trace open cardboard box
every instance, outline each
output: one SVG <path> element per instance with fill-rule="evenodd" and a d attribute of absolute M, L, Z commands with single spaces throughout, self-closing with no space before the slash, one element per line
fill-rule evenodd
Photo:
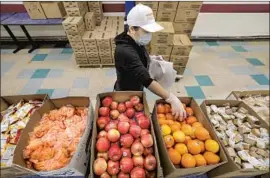
<path fill-rule="evenodd" d="M 121 92 L 110 92 L 98 94 L 96 100 L 95 115 L 93 123 L 92 139 L 91 148 L 91 154 L 92 152 L 90 163 L 90 171 L 89 178 L 91 178 L 98 177 L 94 174 L 93 169 L 93 165 L 94 161 L 96 158 L 96 152 L 95 148 L 97 135 L 98 133 L 98 129 L 96 124 L 97 118 L 98 120 L 99 115 L 98 111 L 101 105 L 101 101 L 104 97 L 109 96 L 111 96 L 115 101 L 119 102 L 123 102 L 130 99 L 130 97 L 135 95 L 140 97 L 143 103 L 144 107 L 144 112 L 146 116 L 150 119 L 151 123 L 151 135 L 153 136 L 154 144 L 154 155 L 157 161 L 156 177 L 158 178 L 162 178 L 163 176 L 162 169 L 160 165 L 160 159 L 159 157 L 157 145 L 156 138 L 153 126 L 153 122 L 151 120 L 150 114 L 148 106 L 146 99 L 146 96 L 144 92 L 136 91 L 125 91 Z"/>
<path fill-rule="evenodd" d="M 222 178 L 235 177 L 242 177 L 255 176 L 265 174 L 270 171 L 261 171 L 257 169 L 243 169 L 238 166 L 231 158 L 228 153 L 223 143 L 221 143 L 222 147 L 223 147 L 228 158 L 228 162 L 225 164 L 208 173 L 210 177 Z M 269 130 L 269 129 L 265 121 L 260 118 L 255 111 L 251 109 L 248 105 L 241 101 L 231 100 L 206 100 L 201 104 L 201 108 L 209 122 L 211 125 L 213 131 L 215 129 L 214 128 L 210 121 L 210 120 L 207 113 L 206 106 L 211 105 L 216 105 L 217 107 L 224 106 L 224 104 L 228 104 L 229 102 L 230 106 L 232 106 L 243 107 L 248 110 L 250 114 L 256 117 L 260 120 L 260 126 Z"/>
<path fill-rule="evenodd" d="M 232 91 L 226 99 L 229 100 L 239 100 L 243 97 L 248 96 L 258 95 L 267 96 L 267 95 L 269 96 L 270 95 L 270 91 L 268 90 L 255 90 L 251 91 Z"/>
<path fill-rule="evenodd" d="M 2 111 L 6 110 L 9 106 L 13 104 L 17 104 L 18 102 L 22 100 L 26 101 L 33 100 L 38 100 L 43 102 L 47 100 L 48 98 L 49 97 L 45 94 L 36 94 L 32 95 L 21 95 L 5 96 L 1 96 L 0 100 L 1 107 L 1 111 Z M 24 171 L 17 169 L 13 166 L 9 166 L 7 167 L 1 167 L 1 176 L 6 177 L 14 177 L 15 175 L 18 176 L 24 174 Z M 2 114 L 1 116 L 0 115 L 2 121 Z"/>
<path fill-rule="evenodd" d="M 48 177 L 57 176 L 69 176 L 84 177 L 87 169 L 87 164 L 90 158 L 90 154 L 89 150 L 90 146 L 90 139 L 89 134 L 90 136 L 93 114 L 93 108 L 88 97 L 64 97 L 66 98 L 53 99 L 45 101 L 44 105 L 36 112 L 32 116 L 26 127 L 23 132 L 14 153 L 13 163 L 14 167 L 20 170 L 24 171 L 25 175 L 29 175 L 50 176 Z M 77 149 L 68 165 L 60 169 L 55 170 L 51 171 L 38 171 L 31 169 L 27 169 L 25 161 L 23 157 L 23 152 L 24 148 L 28 145 L 29 133 L 33 131 L 35 126 L 37 125 L 44 114 L 54 109 L 58 109 L 62 106 L 68 105 L 66 104 L 70 104 L 76 107 L 86 107 L 89 109 L 87 121 L 85 130 L 80 140 L 80 142 L 77 146 Z"/>
<path fill-rule="evenodd" d="M 187 168 L 177 167 L 172 163 L 168 155 L 167 149 L 163 140 L 163 138 L 159 124 L 157 118 L 157 110 L 156 108 L 158 103 L 167 103 L 163 100 L 157 100 L 155 104 L 154 109 L 152 114 L 152 118 L 154 125 L 160 155 L 161 163 L 161 164 L 163 168 L 164 175 L 167 177 L 173 178 L 181 176 L 197 175 L 205 173 L 222 165 L 226 163 L 227 161 L 227 157 L 222 147 L 220 147 L 220 151 L 217 153 L 220 157 L 220 163 L 214 165 L 210 165 L 191 168 Z M 220 144 L 219 140 L 209 122 L 205 117 L 203 113 L 198 105 L 194 99 L 190 97 L 180 97 L 181 102 L 186 104 L 186 105 L 191 107 L 193 109 L 195 117 L 198 119 L 209 132 L 211 137 L 215 140 Z"/>

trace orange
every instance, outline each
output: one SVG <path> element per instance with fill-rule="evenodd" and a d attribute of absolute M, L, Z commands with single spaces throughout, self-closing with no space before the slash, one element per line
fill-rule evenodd
<path fill-rule="evenodd" d="M 217 153 L 219 150 L 219 145 L 215 140 L 209 139 L 205 141 L 205 148 L 208 152 L 209 151 L 213 153 Z"/>
<path fill-rule="evenodd" d="M 167 120 L 167 124 L 169 125 L 173 125 L 174 123 L 174 121 L 172 120 Z"/>
<path fill-rule="evenodd" d="M 165 112 L 165 108 L 163 104 L 161 103 L 160 102 L 157 106 L 157 113 L 160 114 L 164 114 Z"/>
<path fill-rule="evenodd" d="M 194 155 L 199 154 L 201 151 L 201 147 L 199 143 L 195 140 L 190 140 L 189 142 L 188 140 L 187 146 L 189 153 L 193 154 Z"/>
<path fill-rule="evenodd" d="M 174 144 L 174 140 L 173 136 L 169 135 L 167 135 L 163 137 L 165 144 L 167 148 L 171 148 Z"/>
<path fill-rule="evenodd" d="M 196 161 L 194 157 L 190 154 L 186 153 L 187 154 L 182 155 L 181 161 L 181 165 L 185 168 L 191 168 L 195 167 L 196 163 Z"/>
<path fill-rule="evenodd" d="M 176 164 L 180 164 L 181 160 L 181 157 L 180 153 L 178 153 L 175 149 L 171 148 L 168 150 L 168 153 L 169 157 L 173 164 L 178 165 Z"/>
<path fill-rule="evenodd" d="M 200 140 L 204 141 L 210 138 L 209 132 L 203 127 L 198 127 L 196 128 L 194 133 L 196 138 Z"/>
<path fill-rule="evenodd" d="M 164 106 L 165 110 L 165 113 L 170 113 L 171 111 L 171 106 L 169 104 L 165 104 Z"/>
<path fill-rule="evenodd" d="M 166 120 L 166 116 L 163 114 L 158 114 L 158 119 L 162 119 Z"/>
<path fill-rule="evenodd" d="M 201 153 L 204 153 L 205 149 L 205 145 L 204 142 L 197 139 L 194 140 L 197 141 L 201 148 Z"/>
<path fill-rule="evenodd" d="M 160 126 L 164 124 L 167 124 L 167 120 L 163 119 L 158 119 L 159 124 Z"/>
<path fill-rule="evenodd" d="M 169 120 L 175 120 L 174 116 L 170 113 L 167 113 L 166 115 L 166 119 Z"/>
<path fill-rule="evenodd" d="M 188 141 L 192 140 L 190 136 L 185 136 L 185 142 L 183 143 L 187 144 L 188 142 Z"/>
<path fill-rule="evenodd" d="M 175 148 L 176 151 L 182 155 L 189 152 L 188 151 L 188 150 L 186 145 L 182 143 L 177 143 L 174 148 Z"/>
<path fill-rule="evenodd" d="M 203 154 L 203 155 L 208 165 L 211 164 L 215 164 L 219 163 L 220 159 L 220 157 L 214 153 L 207 151 Z"/>
<path fill-rule="evenodd" d="M 178 123 L 177 125 L 175 121 L 174 124 L 170 125 L 171 131 L 174 132 L 181 129 L 181 124 L 179 127 Z"/>
<path fill-rule="evenodd" d="M 186 107 L 186 111 L 188 115 L 189 116 L 193 116 L 194 114 L 193 109 L 189 107 Z"/>
<path fill-rule="evenodd" d="M 203 125 L 199 122 L 194 122 L 192 125 L 192 127 L 196 128 L 197 127 L 203 127 Z"/>
<path fill-rule="evenodd" d="M 193 134 L 193 131 L 191 126 L 187 124 L 182 124 L 181 130 L 183 131 L 185 135 L 190 136 Z"/>
<path fill-rule="evenodd" d="M 194 155 L 194 157 L 196 161 L 196 166 L 206 166 L 207 164 L 205 158 L 200 154 L 196 154 L 198 155 Z"/>
<path fill-rule="evenodd" d="M 186 120 L 187 124 L 193 125 L 192 124 L 196 122 L 197 122 L 197 118 L 193 116 L 189 116 Z"/>
<path fill-rule="evenodd" d="M 175 142 L 179 143 L 183 143 L 185 140 L 185 135 L 182 131 L 178 130 L 178 131 L 173 132 L 173 137 L 175 141 Z"/>
<path fill-rule="evenodd" d="M 171 129 L 167 124 L 163 124 L 161 127 L 161 131 L 163 136 L 171 134 Z"/>

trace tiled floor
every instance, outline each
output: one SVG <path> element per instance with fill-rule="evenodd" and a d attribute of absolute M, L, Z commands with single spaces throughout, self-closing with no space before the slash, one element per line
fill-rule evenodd
<path fill-rule="evenodd" d="M 263 41 L 211 41 L 207 42 L 194 42 L 194 46 L 192 50 L 188 64 L 184 74 L 184 78 L 174 85 L 170 90 L 178 96 L 193 96 L 199 103 L 207 98 L 216 99 L 225 99 L 232 90 L 246 90 L 269 89 L 269 42 Z M 41 49 L 35 50 L 32 54 L 28 54 L 26 49 L 14 54 L 12 53 L 13 49 L 1 49 L 1 95 L 31 94 L 36 93 L 47 93 L 54 98 L 68 96 L 90 96 L 94 101 L 97 94 L 103 92 L 112 91 L 116 76 L 115 69 L 111 68 L 106 68 L 102 69 L 96 68 L 89 69 L 83 68 L 78 68 L 75 64 L 72 48 L 52 48 L 48 49 Z M 151 109 L 157 97 L 153 94 L 146 89 L 148 101 Z"/>

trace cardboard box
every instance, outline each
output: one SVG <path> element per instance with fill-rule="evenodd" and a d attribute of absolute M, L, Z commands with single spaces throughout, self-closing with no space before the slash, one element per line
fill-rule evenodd
<path fill-rule="evenodd" d="M 45 102 L 48 98 L 48 95 L 44 94 L 35 94 L 33 95 L 23 95 L 5 96 L 1 96 L 1 111 L 3 111 L 7 109 L 10 105 L 16 104 L 21 100 L 29 101 L 30 100 L 37 100 Z M 3 167 L 1 165 L 1 177 L 9 178 L 19 176 L 25 175 L 26 173 L 25 171 L 17 168 L 12 165 L 11 166 Z M 12 156 L 8 159 L 12 159 L 10 161 L 12 162 L 13 157 Z M 16 150 L 11 150 L 9 151 L 13 152 Z M 1 118 L 2 121 L 2 116 L 0 116 Z M 11 149 L 15 149 L 15 146 L 14 148 Z"/>
<path fill-rule="evenodd" d="M 88 51 L 86 52 L 87 58 L 98 58 L 99 56 L 99 55 L 98 51 Z"/>
<path fill-rule="evenodd" d="M 153 32 L 151 43 L 154 44 L 166 44 L 171 45 L 173 44 L 173 40 L 174 30 L 172 22 L 159 22 L 157 23 L 164 27 L 165 28 L 161 31 L 154 33 Z"/>
<path fill-rule="evenodd" d="M 192 43 L 187 35 L 183 34 L 175 34 L 174 36 L 173 43 L 173 47 L 171 55 L 188 56 L 189 56 L 191 50 L 193 45 L 192 44 Z"/>
<path fill-rule="evenodd" d="M 193 30 L 195 24 L 193 23 L 185 23 L 187 22 L 181 23 L 175 23 L 174 21 L 173 26 L 176 34 L 186 34 L 190 36 Z"/>
<path fill-rule="evenodd" d="M 164 1 L 163 2 L 159 2 L 158 9 L 165 9 L 176 10 L 178 6 L 178 2 Z"/>
<path fill-rule="evenodd" d="M 169 55 L 171 54 L 172 48 L 174 46 L 170 45 L 162 44 L 157 44 L 155 45 L 151 43 L 151 50 L 150 55 Z"/>
<path fill-rule="evenodd" d="M 96 39 L 94 33 L 96 32 L 90 31 L 86 31 L 83 36 L 82 38 L 85 48 L 89 48 L 89 47 L 93 48 L 97 48 L 97 44 Z"/>
<path fill-rule="evenodd" d="M 251 91 L 232 91 L 226 99 L 229 100 L 241 100 L 243 97 L 257 95 L 268 96 L 270 95 L 269 90 L 255 90 Z"/>
<path fill-rule="evenodd" d="M 92 168 L 95 158 L 96 160 L 96 152 L 95 147 L 98 130 L 96 123 L 96 122 L 98 118 L 98 111 L 101 105 L 101 101 L 104 97 L 109 96 L 111 96 L 115 101 L 119 102 L 123 102 L 127 100 L 129 100 L 130 97 L 135 95 L 139 96 L 142 100 L 144 107 L 144 114 L 150 119 L 151 123 L 151 135 L 153 136 L 154 146 L 154 156 L 156 157 L 157 163 L 156 177 L 158 178 L 162 178 L 163 176 L 162 169 L 160 165 L 160 160 L 158 151 L 157 147 L 156 136 L 154 131 L 153 124 L 151 119 L 149 110 L 146 98 L 146 96 L 145 92 L 133 91 L 123 91 L 121 92 L 110 92 L 98 94 L 96 99 L 95 116 L 93 123 L 92 141 L 91 146 L 91 152 L 93 156 L 91 156 L 90 166 L 90 173 L 89 177 L 93 178 L 94 176 L 95 178 L 93 171 L 93 166 Z"/>
<path fill-rule="evenodd" d="M 223 147 L 228 158 L 228 162 L 225 164 L 208 173 L 210 177 L 220 178 L 229 177 L 251 177 L 259 175 L 265 174 L 270 171 L 261 171 L 257 169 L 241 169 L 232 159 L 229 155 L 223 143 L 221 143 L 222 147 Z M 244 102 L 232 100 L 206 100 L 201 104 L 201 108 L 209 122 L 211 124 L 210 120 L 207 114 L 206 106 L 214 104 L 215 105 L 219 107 L 229 103 L 231 107 L 232 106 L 243 107 L 248 110 L 250 114 L 256 117 L 260 120 L 260 126 L 267 129 L 269 133 L 269 126 L 258 116 L 256 112 L 255 112 L 247 105 Z M 213 125 L 210 126 L 214 129 Z"/>
<path fill-rule="evenodd" d="M 41 2 L 23 2 L 24 6 L 28 13 L 28 15 L 29 15 L 31 19 L 46 19 L 46 16 L 44 12 L 40 3 Z"/>
<path fill-rule="evenodd" d="M 82 1 L 66 1 L 64 2 L 63 3 L 64 7 L 67 8 L 75 8 L 84 9 L 87 5 L 87 3 Z"/>
<path fill-rule="evenodd" d="M 189 56 L 185 56 L 171 55 L 171 63 L 172 61 L 174 65 L 175 65 L 184 66 L 182 67 L 186 66 L 189 59 Z"/>
<path fill-rule="evenodd" d="M 89 161 L 90 153 L 89 149 L 90 147 L 90 135 L 92 123 L 93 115 L 93 109 L 90 102 L 88 97 L 68 97 L 56 99 L 46 100 L 43 106 L 36 112 L 32 116 L 22 134 L 18 144 L 15 150 L 13 161 L 13 165 L 17 168 L 25 171 L 29 175 L 34 174 L 42 176 L 81 176 L 85 176 L 87 168 L 87 162 Z M 80 139 L 80 143 L 77 145 L 77 149 L 72 158 L 69 164 L 63 168 L 57 170 L 51 171 L 34 171 L 36 170 L 26 168 L 26 164 L 23 158 L 22 154 L 22 150 L 28 145 L 29 133 L 33 131 L 34 127 L 38 124 L 43 115 L 54 109 L 58 109 L 62 106 L 66 105 L 70 104 L 77 107 L 88 107 L 89 111 L 87 119 L 86 127 L 84 133 Z"/>
<path fill-rule="evenodd" d="M 172 22 L 174 21 L 176 13 L 176 10 L 166 9 L 159 9 L 157 12 L 156 19 L 157 17 L 157 21 Z"/>
<path fill-rule="evenodd" d="M 185 66 L 181 66 L 181 65 L 174 64 L 173 67 L 175 71 L 176 69 L 177 74 L 179 75 L 183 75 L 185 70 Z"/>
<path fill-rule="evenodd" d="M 227 158 L 225 153 L 222 147 L 220 147 L 220 151 L 217 153 L 220 157 L 220 163 L 214 165 L 210 165 L 198 167 L 190 168 L 183 168 L 177 167 L 173 165 L 168 155 L 167 149 L 163 140 L 163 138 L 159 124 L 157 118 L 157 104 L 161 103 L 165 103 L 165 101 L 163 100 L 157 100 L 155 104 L 154 109 L 152 113 L 152 120 L 154 124 L 154 127 L 156 135 L 158 147 L 160 155 L 161 165 L 163 169 L 164 176 L 169 178 L 184 177 L 184 176 L 202 174 L 214 169 L 226 163 L 227 162 Z M 194 112 L 194 114 L 198 121 L 202 123 L 205 128 L 209 131 L 211 137 L 215 140 L 220 144 L 218 139 L 209 122 L 206 118 L 198 105 L 194 99 L 190 97 L 180 97 L 181 102 L 184 103 L 192 108 Z"/>
<path fill-rule="evenodd" d="M 145 5 L 149 7 L 153 10 L 157 10 L 158 8 L 158 2 L 152 1 L 137 1 L 136 4 L 141 4 Z"/>
<path fill-rule="evenodd" d="M 97 43 L 97 44 L 99 48 L 100 50 L 100 48 L 111 49 L 111 33 L 107 32 L 95 32 L 95 36 Z"/>
<path fill-rule="evenodd" d="M 89 64 L 89 61 L 87 57 L 75 57 L 76 64 L 79 65 Z"/>
<path fill-rule="evenodd" d="M 112 56 L 108 57 L 101 57 L 100 55 L 101 64 L 113 64 L 113 61 Z"/>
<path fill-rule="evenodd" d="M 203 3 L 202 1 L 195 2 L 195 1 L 193 2 L 179 2 L 177 10 L 178 9 L 187 9 L 200 10 L 201 7 Z"/>
<path fill-rule="evenodd" d="M 102 2 L 96 2 L 98 1 L 94 2 L 96 1 L 90 1 L 92 2 L 88 2 L 88 6 L 90 10 L 93 9 L 98 8 L 102 8 Z"/>
<path fill-rule="evenodd" d="M 112 27 L 113 25 L 113 20 L 111 19 L 104 19 L 101 21 L 101 25 L 99 26 L 106 27 Z M 117 21 L 117 20 L 116 19 L 116 21 Z"/>
<path fill-rule="evenodd" d="M 76 46 L 84 46 L 84 45 L 82 40 L 78 41 L 80 40 L 76 41 L 69 41 L 69 43 L 71 47 Z"/>
<path fill-rule="evenodd" d="M 181 9 L 177 10 L 175 17 L 174 22 L 184 22 L 195 23 L 198 15 L 200 12 L 199 10 L 187 9 Z"/>
<path fill-rule="evenodd" d="M 100 64 L 101 62 L 100 63 L 100 58 L 98 57 L 88 57 L 89 63 L 90 64 Z"/>
<path fill-rule="evenodd" d="M 85 31 L 85 25 L 82 17 L 67 17 L 62 23 L 63 27 L 67 34 L 78 34 L 82 36 L 83 36 L 83 35 Z"/>
<path fill-rule="evenodd" d="M 87 12 L 85 15 L 84 21 L 85 19 L 85 25 L 87 30 L 94 30 L 96 27 L 95 17 L 93 12 Z"/>
<path fill-rule="evenodd" d="M 82 52 L 78 51 L 80 52 L 74 51 L 74 55 L 76 58 L 87 58 L 86 52 L 84 52 L 86 51 Z M 74 48 L 72 49 L 74 50 Z"/>
<path fill-rule="evenodd" d="M 81 42 L 82 40 L 82 36 L 79 34 L 69 34 L 66 32 L 67 37 L 70 43 L 71 42 L 76 42 L 74 43 L 78 42 Z"/>
<path fill-rule="evenodd" d="M 65 8 L 66 11 L 68 16 L 75 17 L 82 17 L 84 16 L 87 11 L 88 13 L 88 9 L 85 5 L 83 8 Z"/>
<path fill-rule="evenodd" d="M 171 56 L 169 55 L 161 55 L 164 60 L 166 61 L 170 61 Z"/>
<path fill-rule="evenodd" d="M 66 14 L 66 12 L 62 2 L 41 2 L 41 5 L 45 14 L 46 17 L 49 18 L 63 18 Z"/>

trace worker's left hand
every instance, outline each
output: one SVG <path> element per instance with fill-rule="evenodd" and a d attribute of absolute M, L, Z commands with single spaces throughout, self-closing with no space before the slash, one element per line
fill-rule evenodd
<path fill-rule="evenodd" d="M 181 102 L 174 94 L 170 93 L 169 97 L 166 99 L 166 103 L 167 102 L 171 104 L 172 112 L 172 113 L 177 120 L 183 121 L 186 117 L 186 112 L 182 103 Z"/>

